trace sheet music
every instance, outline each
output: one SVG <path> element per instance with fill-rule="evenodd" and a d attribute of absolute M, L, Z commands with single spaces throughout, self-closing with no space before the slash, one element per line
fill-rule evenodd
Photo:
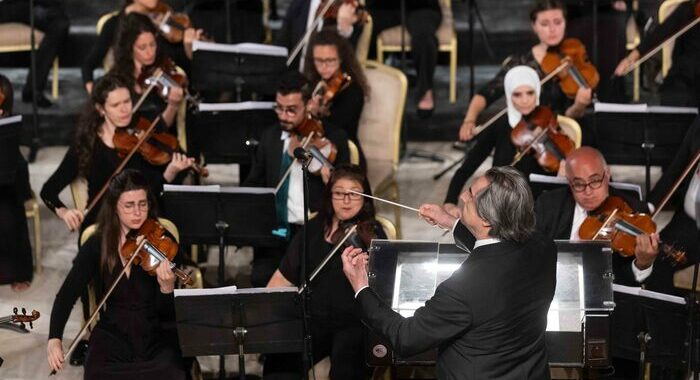
<path fill-rule="evenodd" d="M 229 286 L 225 287 L 202 289 L 175 289 L 174 294 L 175 297 L 197 296 L 224 295 L 231 294 L 258 294 L 281 293 L 298 293 L 298 287 L 281 287 L 265 288 L 267 287 L 259 288 L 247 288 L 239 289 L 235 286 Z"/>
<path fill-rule="evenodd" d="M 206 51 L 215 51 L 229 53 L 247 54 L 286 57 L 288 56 L 288 50 L 286 47 L 253 43 L 227 44 L 214 43 L 195 40 L 192 47 L 193 51 L 201 50 Z"/>
<path fill-rule="evenodd" d="M 2 118 L 0 118 L 0 126 L 23 122 L 22 121 L 22 115 L 17 115 L 8 117 Z"/>
<path fill-rule="evenodd" d="M 626 113 L 646 113 L 648 108 L 647 104 L 628 104 L 614 103 L 594 102 L 594 112 L 603 112 Z"/>
<path fill-rule="evenodd" d="M 273 109 L 275 102 L 250 101 L 234 103 L 199 103 L 199 111 L 203 112 L 226 111 L 234 111 L 257 110 L 264 110 Z"/>
<path fill-rule="evenodd" d="M 565 177 L 555 176 L 551 176 L 533 173 L 529 174 L 529 181 L 535 183 L 555 184 L 560 185 L 568 185 L 568 181 Z M 642 200 L 642 194 L 640 185 L 635 184 L 619 182 L 610 182 L 610 186 L 620 190 L 626 190 L 636 192 L 638 195 L 640 200 Z"/>
<path fill-rule="evenodd" d="M 196 192 L 219 193 L 246 194 L 275 194 L 275 188 L 261 187 L 229 187 L 217 185 L 180 185 L 164 184 L 163 188 L 164 192 Z"/>
<path fill-rule="evenodd" d="M 663 293 L 647 290 L 640 287 L 633 287 L 617 284 L 612 284 L 613 291 L 616 292 L 622 293 L 664 301 L 682 305 L 687 304 L 684 298 Z"/>

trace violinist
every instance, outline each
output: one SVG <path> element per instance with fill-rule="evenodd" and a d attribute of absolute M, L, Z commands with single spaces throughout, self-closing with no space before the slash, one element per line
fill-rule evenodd
<path fill-rule="evenodd" d="M 309 103 L 310 113 L 321 121 L 325 129 L 341 128 L 356 145 L 360 147 L 357 135 L 359 120 L 364 105 L 365 97 L 369 95 L 369 85 L 349 42 L 332 30 L 325 30 L 312 35 L 308 48 L 311 53 L 306 55 L 306 75 L 316 89 Z"/>
<path fill-rule="evenodd" d="M 281 78 L 276 94 L 275 110 L 280 124 L 271 126 L 262 131 L 255 158 L 248 176 L 243 182 L 243 186 L 276 187 L 286 171 L 291 166 L 290 173 L 277 192 L 277 208 L 278 220 L 281 224 L 280 234 L 285 237 L 292 237 L 304 221 L 303 200 L 303 177 L 300 163 L 293 159 L 294 148 L 301 146 L 302 137 L 297 131 L 309 120 L 308 104 L 312 90 L 307 80 L 297 71 L 289 71 Z M 260 287 L 265 285 L 278 265 L 284 251 L 276 249 L 256 249 L 251 278 L 252 285 Z M 346 134 L 341 129 L 329 129 L 325 135 L 337 148 L 336 163 L 348 163 L 349 159 Z M 324 184 L 322 177 L 311 175 L 309 179 L 309 207 L 312 212 L 320 209 Z"/>
<path fill-rule="evenodd" d="M 363 338 L 363 328 L 353 304 L 354 292 L 342 273 L 342 263 L 339 250 L 311 283 L 312 290 L 310 306 L 312 322 L 313 356 L 317 362 L 329 355 L 331 360 L 330 379 L 363 379 L 367 377 L 364 361 Z M 349 190 L 360 192 L 369 192 L 369 185 L 362 169 L 358 166 L 338 165 L 334 171 L 323 193 L 323 205 L 318 216 L 308 222 L 309 240 L 307 266 L 312 272 L 344 236 L 350 225 L 357 224 L 360 240 L 367 248 L 372 238 L 386 238 L 381 226 L 375 221 L 375 210 L 371 199 L 347 192 Z M 300 263 L 304 235 L 302 230 L 295 234 L 278 268 L 268 283 L 267 287 L 301 286 L 300 275 Z M 267 355 L 264 365 L 264 376 L 282 379 L 285 371 L 290 379 L 299 378 L 302 371 L 300 354 Z"/>
<path fill-rule="evenodd" d="M 127 15 L 134 13 L 150 16 L 152 12 L 159 5 L 159 0 L 126 0 L 116 16 L 112 17 L 105 22 L 95 44 L 85 59 L 81 67 L 81 71 L 83 83 L 87 92 L 90 93 L 92 90 L 94 79 L 93 71 L 97 68 L 102 66 L 104 60 L 108 53 L 109 49 L 114 47 L 117 42 L 118 33 Z M 189 27 L 185 29 L 182 43 L 173 43 L 169 42 L 159 33 L 156 35 L 159 46 L 166 50 L 166 55 L 170 57 L 175 61 L 177 65 L 188 71 L 189 65 L 192 55 L 191 47 L 193 41 L 201 38 L 203 31 Z"/>
<path fill-rule="evenodd" d="M 147 84 L 138 80 L 155 73 L 158 68 L 167 72 L 172 63 L 157 39 L 158 32 L 156 28 L 148 17 L 137 13 L 132 13 L 124 18 L 114 51 L 115 65 L 111 71 L 119 74 L 128 80 L 130 89 L 139 99 L 147 90 Z M 166 127 L 171 128 L 174 124 L 180 104 L 184 99 L 184 88 L 175 85 L 168 93 L 167 98 L 163 98 L 155 91 L 150 91 L 137 113 L 152 121 L 160 114 Z M 134 104 L 138 103 L 135 97 Z"/>
<path fill-rule="evenodd" d="M 100 318 L 91 335 L 84 375 L 85 379 L 159 378 L 176 379 L 186 379 L 185 372 L 174 329 L 164 329 L 164 322 L 174 322 L 174 292 L 176 277 L 166 260 L 157 265 L 155 276 L 150 275 L 139 266 L 126 267 L 126 275 L 120 279 L 101 312 Z M 124 267 L 128 260 L 119 253 L 129 234 L 139 229 L 148 219 L 156 219 L 155 199 L 146 178 L 136 170 L 126 170 L 113 179 L 101 208 L 96 233 L 81 246 L 72 267 L 57 294 L 52 308 L 47 352 L 49 368 L 59 371 L 63 366 L 63 341 L 64 329 L 76 300 L 91 281 L 95 283 L 99 300 Z"/>
<path fill-rule="evenodd" d="M 445 200 L 445 209 L 456 217 L 460 216 L 457 204 L 457 199 L 465 183 L 495 146 L 493 166 L 510 165 L 516 153 L 516 149 L 513 142 L 513 137 L 516 131 L 520 131 L 519 124 L 524 123 L 527 128 L 535 127 L 532 131 L 533 135 L 538 134 L 538 130 L 544 130 L 553 126 L 557 129 L 556 116 L 545 107 L 540 104 L 541 89 L 539 76 L 535 70 L 528 66 L 515 66 L 507 72 L 504 79 L 504 88 L 506 96 L 507 110 L 507 121 L 511 128 L 499 128 L 479 139 L 451 180 Z M 545 174 L 546 172 L 531 155 L 524 155 L 522 159 L 514 166 L 525 174 L 534 173 Z M 564 152 L 558 151 L 553 154 L 565 156 Z M 556 169 L 551 174 L 556 174 L 561 165 L 557 165 Z M 549 116 L 545 118 L 538 117 L 540 114 Z M 531 124 L 543 124 L 536 126 Z"/>
<path fill-rule="evenodd" d="M 20 292 L 28 289 L 33 278 L 32 253 L 26 221 L 24 201 L 32 197 L 27 163 L 19 149 L 19 145 L 9 146 L 3 143 L 3 156 L 8 157 L 7 164 L 11 164 L 16 156 L 14 178 L 0 177 L 0 284 L 10 284 L 13 291 Z M 13 115 L 13 88 L 8 78 L 0 73 L 0 115 L 0 119 Z M 8 171 L 4 170 L 2 171 L 6 176 Z"/>
<path fill-rule="evenodd" d="M 119 156 L 114 143 L 114 136 L 118 129 L 132 126 L 135 121 L 132 115 L 132 100 L 128 80 L 114 73 L 108 73 L 97 82 L 76 127 L 76 134 L 70 147 L 56 170 L 43 186 L 40 195 L 47 207 L 63 220 L 70 230 L 77 230 L 90 225 L 96 220 L 97 214 L 94 209 L 85 216 L 83 210 L 68 208 L 59 198 L 60 192 L 78 177 L 84 177 L 87 181 L 89 203 L 107 181 L 122 160 Z M 152 190 L 159 193 L 163 183 L 170 183 L 176 180 L 179 173 L 192 166 L 194 160 L 176 152 L 167 166 L 156 166 L 149 163 L 139 155 L 134 155 L 125 167 L 139 169 L 147 179 Z"/>
<path fill-rule="evenodd" d="M 280 31 L 275 40 L 275 45 L 284 46 L 291 52 L 294 48 L 303 38 L 307 30 L 313 23 L 317 16 L 321 18 L 317 32 L 324 28 L 335 29 L 339 34 L 345 38 L 349 38 L 354 44 L 359 36 L 362 28 L 357 25 L 360 20 L 358 13 L 359 2 L 355 1 L 331 0 L 293 0 L 287 9 L 285 17 Z M 327 1 L 338 2 L 336 18 L 328 18 L 318 14 L 324 7 Z M 307 55 L 308 48 L 304 47 L 290 67 L 301 71 L 305 70 L 303 57 Z"/>
<path fill-rule="evenodd" d="M 672 56 L 672 64 L 660 88 L 660 100 L 662 105 L 696 107 L 700 107 L 700 68 L 697 64 L 700 60 L 700 28 L 697 24 L 675 40 Z M 622 75 L 628 67 L 636 62 L 677 32 L 700 16 L 700 1 L 696 0 L 678 2 L 676 9 L 659 25 L 643 37 L 639 45 L 620 61 L 615 71 L 615 75 Z"/>
<path fill-rule="evenodd" d="M 405 1 L 405 25 L 410 38 L 410 46 L 417 73 L 417 82 L 416 101 L 418 117 L 425 118 L 431 116 L 434 109 L 433 80 L 435 68 L 437 64 L 439 42 L 436 37 L 436 33 L 442 21 L 442 15 L 439 0 L 423 0 L 421 1 Z M 386 29 L 397 26 L 402 24 L 401 5 L 401 0 L 367 0 L 367 6 L 372 15 L 374 23 L 372 41 L 376 41 L 377 35 Z"/>

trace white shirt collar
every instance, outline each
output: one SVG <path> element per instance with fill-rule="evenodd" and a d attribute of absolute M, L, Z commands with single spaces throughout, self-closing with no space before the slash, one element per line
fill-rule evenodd
<path fill-rule="evenodd" d="M 286 140 L 287 139 L 290 137 L 290 133 L 288 131 L 282 130 L 280 135 L 280 139 L 282 140 Z"/>
<path fill-rule="evenodd" d="M 475 244 L 474 245 L 473 250 L 477 249 L 479 247 L 498 243 L 502 240 L 495 238 L 488 238 L 486 239 L 482 239 L 476 240 Z"/>

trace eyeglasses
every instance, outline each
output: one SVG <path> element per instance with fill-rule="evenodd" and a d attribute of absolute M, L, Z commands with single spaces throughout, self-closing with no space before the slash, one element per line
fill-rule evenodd
<path fill-rule="evenodd" d="M 148 211 L 149 207 L 149 203 L 146 201 L 141 201 L 137 203 L 133 202 L 121 203 L 119 205 L 123 210 L 126 213 L 130 213 L 128 214 L 134 213 L 137 207 L 139 211 L 144 212 Z"/>
<path fill-rule="evenodd" d="M 337 58 L 314 58 L 314 63 L 319 66 L 330 65 L 334 65 L 338 63 L 339 59 Z"/>
<path fill-rule="evenodd" d="M 592 180 L 588 182 L 580 181 L 574 181 L 570 182 L 571 188 L 576 192 L 584 192 L 586 189 L 586 187 L 590 187 L 591 190 L 595 190 L 600 188 L 605 180 L 605 176 L 601 175 L 600 177 Z"/>
<path fill-rule="evenodd" d="M 278 105 L 274 105 L 273 110 L 279 115 L 285 113 L 290 116 L 294 117 L 298 114 L 300 110 L 295 107 L 285 107 Z"/>
<path fill-rule="evenodd" d="M 332 196 L 332 199 L 337 200 L 344 200 L 346 196 L 351 200 L 356 201 L 354 200 L 359 200 L 363 197 L 362 196 L 361 194 L 353 193 L 337 190 L 339 191 L 333 191 L 331 192 Z"/>

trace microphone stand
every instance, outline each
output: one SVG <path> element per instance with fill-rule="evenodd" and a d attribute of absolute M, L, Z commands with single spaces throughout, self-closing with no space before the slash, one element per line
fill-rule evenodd
<path fill-rule="evenodd" d="M 33 127 L 32 130 L 33 134 L 30 145 L 30 150 L 28 158 L 28 162 L 32 163 L 35 161 L 38 150 L 41 144 L 39 136 L 37 101 L 36 84 L 36 54 L 35 43 L 36 45 L 35 29 L 34 0 L 29 0 L 30 28 L 30 62 L 31 82 L 30 84 L 32 92 L 32 123 Z"/>
<path fill-rule="evenodd" d="M 301 289 L 306 289 L 302 295 L 303 340 L 304 339 L 302 356 L 303 368 L 303 379 L 307 380 L 309 370 L 313 365 L 312 340 L 310 326 L 310 312 L 309 308 L 311 291 L 309 275 L 307 269 L 308 247 L 309 249 L 308 218 L 309 208 L 308 204 L 309 196 L 309 173 L 308 166 L 313 158 L 307 156 L 301 161 L 303 174 L 303 221 L 304 219 L 302 253 L 300 263 L 300 278 L 303 281 Z"/>

